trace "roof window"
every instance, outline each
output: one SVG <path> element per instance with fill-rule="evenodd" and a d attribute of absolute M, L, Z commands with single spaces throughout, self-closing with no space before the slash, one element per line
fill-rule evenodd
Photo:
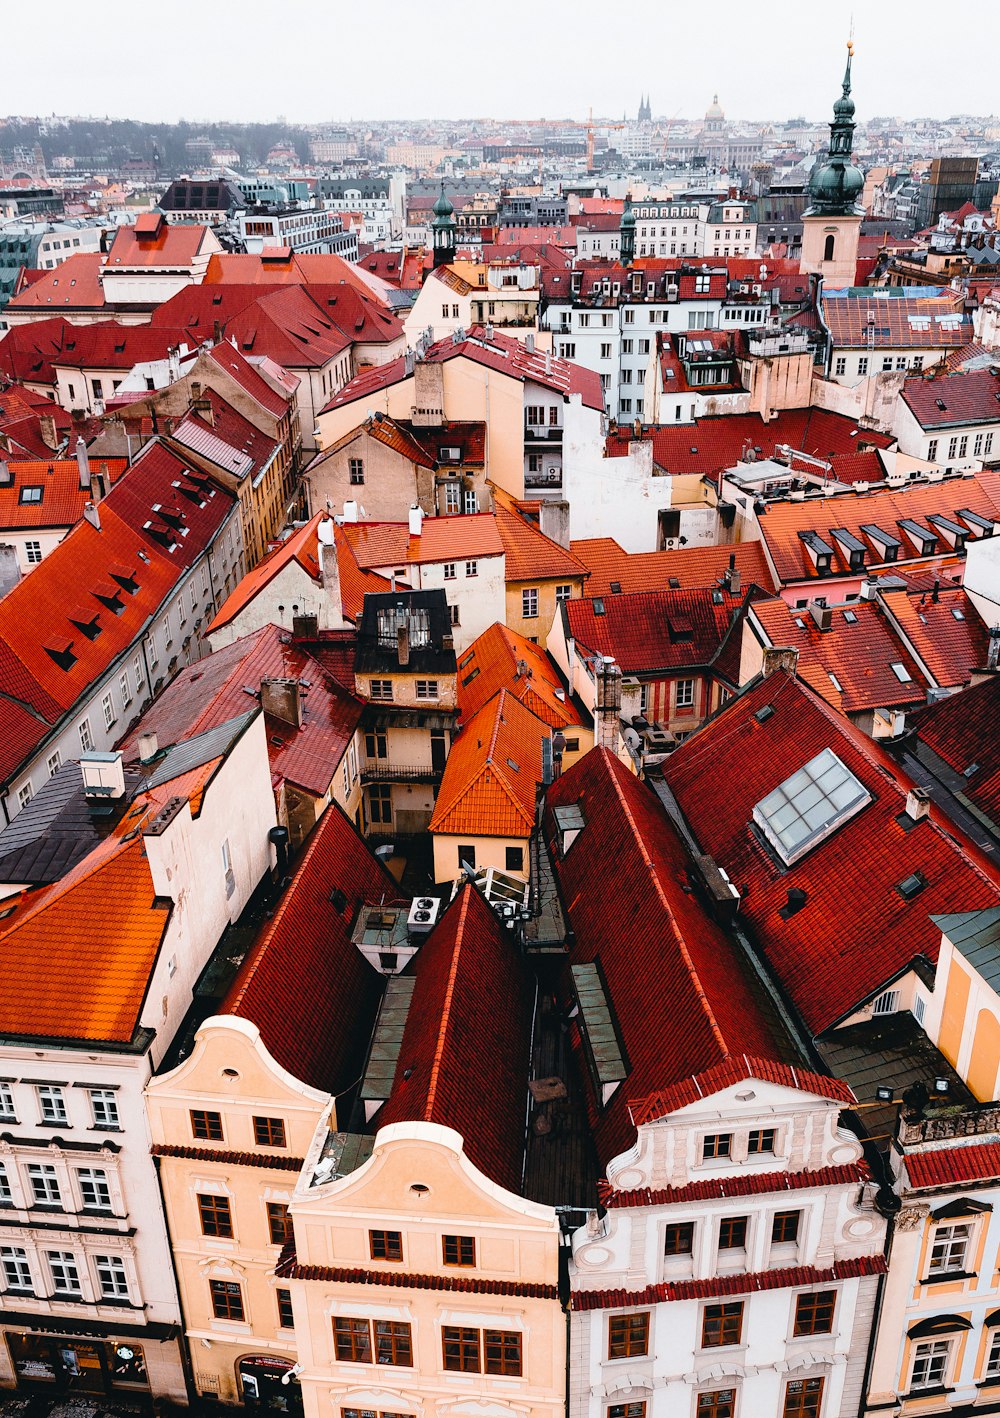
<path fill-rule="evenodd" d="M 904 684 L 912 682 L 912 677 L 901 662 L 891 662 L 890 668 L 899 681 Z"/>
<path fill-rule="evenodd" d="M 857 614 L 852 610 L 844 610 L 843 615 L 844 621 L 848 624 L 856 624 L 858 620 Z"/>
<path fill-rule="evenodd" d="M 791 865 L 871 800 L 871 794 L 830 748 L 826 748 L 753 807 L 753 820 L 786 865 Z"/>
<path fill-rule="evenodd" d="M 897 890 L 904 900 L 911 900 L 927 886 L 927 879 L 919 869 L 914 872 L 898 884 Z"/>
<path fill-rule="evenodd" d="M 593 612 L 595 616 L 601 616 L 605 615 L 605 606 L 603 598 L 595 598 L 593 602 Z"/>

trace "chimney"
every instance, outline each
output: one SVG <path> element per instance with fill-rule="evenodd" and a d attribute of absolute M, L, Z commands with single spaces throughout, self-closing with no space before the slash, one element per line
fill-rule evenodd
<path fill-rule="evenodd" d="M 525 346 L 528 353 L 532 355 L 535 351 L 535 335 L 533 331 L 529 331 L 525 338 Z"/>
<path fill-rule="evenodd" d="M 293 637 L 306 640 L 315 640 L 318 636 L 318 616 L 314 614 L 293 615 L 292 628 Z"/>
<path fill-rule="evenodd" d="M 303 720 L 303 705 L 299 680 L 292 678 L 266 678 L 261 679 L 261 707 L 265 713 L 295 728 L 301 727 Z"/>
<path fill-rule="evenodd" d="M 343 522 L 355 524 L 358 520 L 358 505 L 356 500 L 352 499 L 345 500 L 343 508 Z"/>
<path fill-rule="evenodd" d="M 724 574 L 724 583 L 727 590 L 733 594 L 740 594 L 742 585 L 741 573 L 735 564 L 735 554 L 731 553 L 729 559 L 729 564 Z"/>
<path fill-rule="evenodd" d="M 783 647 L 769 646 L 764 649 L 761 673 L 766 678 L 779 671 L 783 671 L 794 677 L 797 671 L 798 649 L 794 647 Z"/>
<path fill-rule="evenodd" d="M 118 750 L 110 753 L 92 752 L 82 754 L 80 758 L 84 795 L 87 800 L 96 802 L 121 800 L 125 794 L 125 783 L 122 751 Z"/>
<path fill-rule="evenodd" d="M 101 531 L 101 524 L 99 511 L 96 505 L 92 502 L 88 502 L 85 506 L 83 512 L 84 517 L 96 530 Z"/>
<path fill-rule="evenodd" d="M 570 548 L 570 505 L 568 501 L 543 499 L 539 506 L 539 528 L 542 533 L 564 548 Z"/>
<path fill-rule="evenodd" d="M 878 592 L 878 581 L 877 577 L 866 577 L 861 583 L 859 590 L 859 599 L 866 601 L 872 601 L 876 599 Z"/>
<path fill-rule="evenodd" d="M 137 747 L 141 764 L 148 764 L 154 760 L 158 753 L 158 735 L 154 732 L 143 732 L 139 737 Z"/>
<path fill-rule="evenodd" d="M 606 748 L 617 756 L 619 746 L 622 672 L 612 657 L 603 657 L 597 675 L 596 713 L 597 717 L 597 745 Z"/>
<path fill-rule="evenodd" d="M 84 438 L 78 436 L 75 445 L 75 455 L 79 471 L 79 485 L 82 491 L 91 487 L 91 473 L 87 448 Z"/>
<path fill-rule="evenodd" d="M 907 794 L 905 810 L 906 814 L 913 822 L 917 822 L 924 818 L 929 817 L 930 801 L 930 795 L 925 788 L 917 787 L 912 787 Z"/>
<path fill-rule="evenodd" d="M 410 508 L 409 513 L 409 533 L 410 537 L 420 537 L 422 528 L 423 512 L 417 503 L 413 503 Z"/>
<path fill-rule="evenodd" d="M 54 451 L 58 449 L 60 442 L 54 416 L 50 414 L 43 414 L 40 418 L 39 423 L 40 435 L 46 447 Z"/>
<path fill-rule="evenodd" d="M 398 662 L 401 667 L 409 666 L 410 654 L 409 624 L 405 622 L 397 627 L 397 644 Z"/>
<path fill-rule="evenodd" d="M 223 329 L 221 321 L 217 319 L 213 322 L 213 343 L 217 345 L 223 342 Z"/>
<path fill-rule="evenodd" d="M 633 424 L 633 435 L 636 440 L 641 439 L 642 435 L 642 423 L 640 417 L 635 417 Z"/>
<path fill-rule="evenodd" d="M 340 588 L 338 555 L 336 546 L 331 542 L 319 541 L 319 553 L 322 583 L 325 595 L 333 613 L 327 621 L 328 625 L 342 625 L 342 597 Z"/>
<path fill-rule="evenodd" d="M 17 549 L 14 545 L 6 543 L 0 543 L 0 598 L 16 586 L 21 578 Z"/>
<path fill-rule="evenodd" d="M 203 387 L 200 381 L 192 381 L 190 388 L 192 402 L 198 401 L 201 397 Z"/>
<path fill-rule="evenodd" d="M 832 610 L 826 606 L 821 606 L 815 602 L 811 602 L 809 608 L 809 612 L 817 627 L 822 631 L 829 631 L 832 627 Z"/>
<path fill-rule="evenodd" d="M 407 349 L 404 354 L 404 377 L 408 377 L 412 376 L 414 372 L 415 356 L 415 352 L 411 349 Z"/>

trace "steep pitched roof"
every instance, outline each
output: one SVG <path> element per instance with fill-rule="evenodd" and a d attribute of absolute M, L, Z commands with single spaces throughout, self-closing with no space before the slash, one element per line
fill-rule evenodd
<path fill-rule="evenodd" d="M 744 542 L 726 546 L 708 546 L 658 552 L 628 553 L 612 537 L 571 541 L 571 550 L 590 572 L 582 593 L 589 598 L 666 589 L 676 581 L 680 588 L 714 587 L 720 583 L 732 559 L 745 587 L 754 584 L 766 590 L 774 590 L 776 586 L 760 542 Z"/>
<path fill-rule="evenodd" d="M 667 1090 L 746 1051 L 774 1061 L 790 1056 L 751 986 L 751 973 L 728 938 L 685 886 L 689 869 L 683 845 L 650 789 L 604 748 L 594 748 L 558 779 L 546 793 L 544 824 L 573 933 L 570 965 L 597 964 L 626 1061 L 627 1077 L 602 1110 L 592 1082 L 588 1096 L 599 1156 L 604 1165 L 634 1142 L 636 1122 L 649 1120 L 672 1107 Z M 554 811 L 577 804 L 585 824 L 565 854 L 560 853 Z"/>
<path fill-rule="evenodd" d="M 917 954 L 934 963 L 940 949 L 940 931 L 930 919 L 934 914 L 996 905 L 1000 889 L 977 859 L 939 826 L 936 811 L 913 826 L 903 814 L 911 781 L 882 751 L 800 681 L 779 673 L 753 683 L 668 759 L 663 773 L 701 849 L 710 854 L 741 893 L 740 911 L 808 1026 L 819 1035 L 905 969 Z M 831 749 L 872 798 L 790 866 L 782 863 L 753 826 L 754 806 L 825 749 Z M 805 891 L 805 905 L 782 918 L 792 886 Z M 900 892 L 901 883 L 918 873 L 925 884 L 907 897 Z"/>
<path fill-rule="evenodd" d="M 962 781 L 961 793 L 1000 830 L 1000 678 L 992 677 L 956 695 L 951 695 L 923 709 L 915 723 L 917 737 L 933 751 Z"/>
<path fill-rule="evenodd" d="M 514 499 L 500 489 L 494 489 L 494 500 L 496 524 L 506 556 L 505 566 L 507 582 L 517 582 L 526 580 L 564 578 L 579 580 L 586 576 L 586 569 L 574 554 L 541 532 L 518 508 Z"/>
<path fill-rule="evenodd" d="M 8 460 L 7 465 L 9 481 L 0 480 L 0 530 L 71 527 L 79 520 L 85 507 L 92 499 L 91 486 L 81 487 L 79 467 L 74 457 L 49 460 Z M 95 461 L 92 472 L 103 474 L 107 488 L 126 471 L 127 461 L 123 458 Z M 42 489 L 40 501 L 23 501 L 25 488 Z"/>
<path fill-rule="evenodd" d="M 548 727 L 504 688 L 466 724 L 461 734 L 453 742 L 428 830 L 432 833 L 527 838 L 534 827 L 536 790 L 542 778 L 542 740 L 549 735 Z"/>
<path fill-rule="evenodd" d="M 824 291 L 822 301 L 824 318 L 829 328 L 833 345 L 838 348 L 890 348 L 953 347 L 967 343 L 972 335 L 972 324 L 963 311 L 963 294 L 952 291 L 916 291 L 912 288 L 866 287 Z"/>
<path fill-rule="evenodd" d="M 516 1192 L 520 1189 L 523 1169 L 533 990 L 526 967 L 490 906 L 471 883 L 465 883 L 421 949 L 414 966 L 415 984 L 401 1044 L 392 1094 L 375 1118 L 379 1127 L 402 1121 L 427 1121 L 452 1128 L 463 1136 L 465 1153 L 476 1166 L 499 1185 Z"/>
<path fill-rule="evenodd" d="M 745 590 L 734 593 L 725 588 L 671 589 L 565 601 L 560 608 L 567 631 L 583 652 L 613 657 L 626 674 L 709 665 L 715 661 L 745 601 Z"/>
<path fill-rule="evenodd" d="M 582 721 L 552 661 L 542 647 L 497 622 L 478 637 L 458 660 L 458 700 L 463 720 L 468 721 L 503 688 L 522 703 L 540 720 L 556 728 L 580 725 Z"/>
<path fill-rule="evenodd" d="M 341 531 L 361 569 L 387 568 L 417 563 L 440 562 L 503 555 L 504 547 L 493 513 L 477 513 L 464 516 L 423 518 L 419 537 L 410 535 L 408 522 L 343 522 Z"/>
<path fill-rule="evenodd" d="M 967 686 L 974 670 L 986 664 L 990 634 L 970 598 L 962 587 L 939 586 L 936 591 L 919 593 L 897 591 L 884 593 L 884 604 L 938 684 L 947 688 Z"/>
<path fill-rule="evenodd" d="M 383 983 L 350 938 L 354 919 L 361 906 L 398 901 L 398 886 L 336 803 L 331 803 L 311 834 L 303 854 L 275 912 L 256 938 L 219 1012 L 247 1019 L 259 1027 L 265 1045 L 278 1063 L 300 1081 L 325 1091 L 340 1092 L 355 1082 L 361 1070 Z M 332 898 L 339 887 L 346 899 L 342 910 Z"/>

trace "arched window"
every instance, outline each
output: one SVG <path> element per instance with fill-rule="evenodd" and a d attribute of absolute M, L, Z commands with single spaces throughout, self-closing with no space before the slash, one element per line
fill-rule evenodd
<path fill-rule="evenodd" d="M 835 235 L 830 233 L 825 239 L 824 258 L 825 261 L 831 261 L 834 257 Z"/>

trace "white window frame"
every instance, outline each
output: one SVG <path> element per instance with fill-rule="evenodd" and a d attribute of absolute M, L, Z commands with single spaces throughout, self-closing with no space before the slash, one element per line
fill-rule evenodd
<path fill-rule="evenodd" d="M 63 1088 L 59 1085 L 41 1084 L 36 1086 L 39 1108 L 39 1118 L 42 1123 L 64 1125 L 68 1124 L 68 1115 Z"/>

